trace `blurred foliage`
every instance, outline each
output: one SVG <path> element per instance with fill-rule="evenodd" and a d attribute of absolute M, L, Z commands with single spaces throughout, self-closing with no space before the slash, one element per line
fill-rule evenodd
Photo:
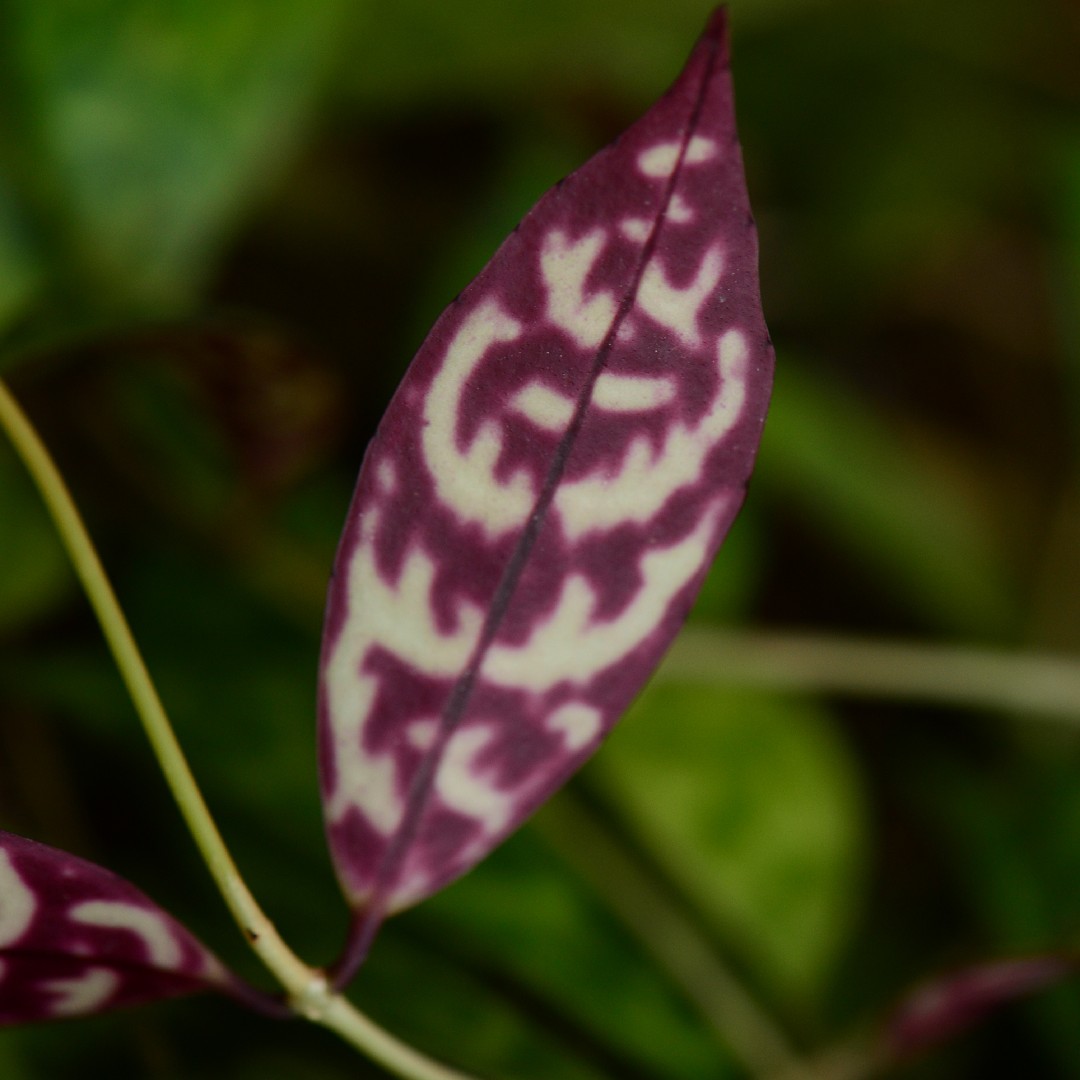
<path fill-rule="evenodd" d="M 849 938 L 853 913 L 861 897 L 861 869 L 865 861 L 864 808 L 849 756 L 823 712 L 812 704 L 687 684 L 656 686 L 642 696 L 593 768 L 645 848 L 696 905 L 711 926 L 732 936 L 765 983 L 811 1016 L 829 985 L 838 951 Z"/>
<path fill-rule="evenodd" d="M 707 15 L 708 0 L 350 4 L 343 0 L 0 0 L 0 364 L 54 451 L 86 515 L 208 796 L 259 896 L 306 958 L 329 962 L 346 926 L 323 846 L 315 783 L 314 678 L 325 579 L 363 446 L 424 330 L 543 190 L 632 121 L 675 74 Z M 765 306 L 779 354 L 776 402 L 745 514 L 710 579 L 694 618 L 1072 650 L 1080 646 L 1080 13 L 1056 0 L 860 3 L 855 0 L 734 0 L 732 14 L 740 129 L 761 233 Z M 644 875 L 658 882 L 806 1048 L 826 1046 L 878 1015 L 912 981 L 962 961 L 1079 943 L 1080 750 L 1074 737 L 1012 717 L 731 693 L 718 686 L 651 690 L 578 785 Z M 738 1069 L 663 967 L 574 866 L 527 828 L 465 880 L 388 926 L 354 991 L 360 1004 L 415 1045 L 486 1076 L 561 1078 L 740 1076 Z M 231 962 L 258 978 L 190 848 L 48 525 L 12 456 L 0 447 L 0 825 L 110 864 L 185 919 Z M 380 1074 L 321 1032 L 254 1018 L 199 998 L 83 1023 L 0 1035 L 0 1074 L 14 1078 L 189 1076 L 331 1079 Z M 1063 986 L 903 1071 L 908 1076 L 1077 1075 L 1080 993 Z"/>

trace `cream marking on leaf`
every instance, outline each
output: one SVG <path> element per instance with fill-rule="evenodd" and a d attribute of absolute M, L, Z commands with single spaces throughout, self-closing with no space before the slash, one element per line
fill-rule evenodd
<path fill-rule="evenodd" d="M 565 749 L 572 754 L 581 750 L 594 740 L 600 733 L 602 722 L 602 714 L 595 708 L 582 702 L 571 702 L 564 704 L 551 713 L 546 720 L 547 729 L 562 735 Z"/>
<path fill-rule="evenodd" d="M 435 777 L 434 788 L 441 801 L 451 810 L 479 821 L 487 835 L 494 835 L 508 823 L 515 803 L 514 797 L 494 785 L 490 771 L 485 772 L 476 760 L 493 738 L 494 731 L 491 726 L 483 724 L 471 724 L 455 731 L 448 740 Z"/>
<path fill-rule="evenodd" d="M 25 934 L 34 918 L 37 906 L 35 897 L 15 868 L 7 852 L 0 847 L 0 947 L 14 945 Z"/>
<path fill-rule="evenodd" d="M 107 929 L 118 929 L 131 932 L 141 939 L 146 949 L 149 962 L 153 966 L 164 969 L 176 969 L 182 964 L 182 954 L 179 943 L 162 915 L 154 911 L 124 902 L 99 900 L 82 902 L 69 909 L 68 917 L 71 921 Z"/>
<path fill-rule="evenodd" d="M 605 290 L 585 299 L 585 281 L 599 258 L 607 239 L 603 229 L 597 227 L 573 243 L 562 230 L 554 229 L 545 237 L 540 257 L 541 272 L 547 289 L 547 314 L 549 319 L 573 338 L 584 350 L 599 347 L 610 328 L 616 312 L 616 303 L 611 293 Z"/>
<path fill-rule="evenodd" d="M 673 401 L 677 392 L 676 382 L 669 376 L 633 376 L 604 373 L 599 376 L 595 383 L 590 405 L 601 411 L 617 413 L 639 413 L 657 409 Z M 522 415 L 537 427 L 559 434 L 566 430 L 573 415 L 576 402 L 540 382 L 531 382 L 521 389 L 511 401 L 509 408 Z"/>
<path fill-rule="evenodd" d="M 364 746 L 364 729 L 378 690 L 378 679 L 362 670 L 370 648 L 381 647 L 418 671 L 438 677 L 451 677 L 459 673 L 471 654 L 482 628 L 482 614 L 474 605 L 460 604 L 457 627 L 445 634 L 435 623 L 432 593 L 435 577 L 435 563 L 421 548 L 409 550 L 396 583 L 386 582 L 374 562 L 373 540 L 378 524 L 379 513 L 373 509 L 362 518 L 361 534 L 348 567 L 349 615 L 327 662 L 324 674 L 324 691 L 329 712 L 337 786 L 326 797 L 327 819 L 338 823 L 354 805 L 362 812 L 374 829 L 388 835 L 398 827 L 405 809 L 397 790 L 397 771 L 392 755 L 371 753 Z"/>
<path fill-rule="evenodd" d="M 646 552 L 639 561 L 642 583 L 635 597 L 618 616 L 602 622 L 595 618 L 596 594 L 586 577 L 573 573 L 566 579 L 553 613 L 536 626 L 524 645 L 493 645 L 480 667 L 482 676 L 497 684 L 542 692 L 568 681 L 582 686 L 647 640 L 666 613 L 673 597 L 700 571 L 707 560 L 716 521 L 727 500 L 722 497 L 711 502 L 694 530 L 672 546 Z"/>
<path fill-rule="evenodd" d="M 89 968 L 82 974 L 73 978 L 52 980 L 41 984 L 43 989 L 57 996 L 50 1006 L 50 1014 L 55 1017 L 76 1016 L 96 1011 L 106 1004 L 120 985 L 120 978 L 115 972 L 102 968 Z"/>
<path fill-rule="evenodd" d="M 671 286 L 657 256 L 650 260 L 643 275 L 637 300 L 642 310 L 654 320 L 671 331 L 678 339 L 693 347 L 700 345 L 701 339 L 697 324 L 701 308 L 720 282 L 723 266 L 723 256 L 720 247 L 714 246 L 705 253 L 693 280 L 683 289 Z"/>
<path fill-rule="evenodd" d="M 619 230 L 625 238 L 637 243 L 645 243 L 648 239 L 654 225 L 649 219 L 629 217 L 622 219 L 619 223 Z M 694 220 L 694 210 L 680 194 L 674 193 L 671 198 L 665 216 L 668 221 L 678 224 L 685 224 Z"/>
<path fill-rule="evenodd" d="M 330 688 L 346 691 L 371 645 L 380 646 L 419 671 L 434 676 L 452 676 L 458 672 L 470 654 L 482 627 L 482 614 L 476 606 L 462 601 L 457 608 L 457 626 L 445 633 L 436 624 L 433 595 L 436 572 L 436 562 L 421 548 L 413 545 L 405 556 L 396 582 L 386 582 L 375 563 L 373 539 L 378 523 L 378 511 L 369 511 L 364 517 L 361 536 L 348 567 L 349 616 L 337 641 L 328 670 Z"/>
<path fill-rule="evenodd" d="M 477 523 L 493 538 L 524 524 L 536 498 L 530 475 L 523 471 L 516 472 L 507 482 L 498 481 L 493 473 L 502 449 L 502 438 L 497 423 L 483 422 L 465 453 L 458 450 L 457 426 L 466 384 L 493 345 L 515 341 L 522 333 L 521 324 L 503 311 L 496 300 L 488 300 L 471 313 L 459 328 L 424 401 L 422 439 L 424 457 L 441 500 L 468 521 Z"/>
<path fill-rule="evenodd" d="M 712 159 L 717 151 L 717 146 L 714 140 L 703 136 L 694 136 L 690 142 L 685 161 L 690 164 L 699 164 Z"/>
<path fill-rule="evenodd" d="M 541 382 L 533 381 L 520 389 L 511 401 L 509 406 L 510 410 L 519 413 L 537 427 L 558 434 L 563 433 L 569 424 L 574 411 L 574 401 Z"/>
<path fill-rule="evenodd" d="M 205 953 L 201 967 L 202 976 L 206 979 L 210 981 L 227 984 L 230 980 L 230 975 L 228 971 L 215 956 L 209 953 Z"/>
<path fill-rule="evenodd" d="M 681 142 L 671 141 L 657 144 L 639 154 L 637 161 L 639 170 L 649 178 L 664 179 L 670 177 L 676 166 L 681 148 Z M 716 142 L 703 136 L 694 136 L 690 141 L 684 160 L 685 164 L 698 164 L 711 159 L 716 151 Z"/>
<path fill-rule="evenodd" d="M 590 405 L 606 412 L 625 413 L 637 413 L 650 411 L 660 408 L 674 400 L 677 392 L 676 380 L 668 376 L 633 376 L 604 373 L 596 380 Z"/>
<path fill-rule="evenodd" d="M 616 471 L 598 470 L 576 480 L 565 481 L 554 498 L 564 534 L 573 542 L 590 533 L 612 529 L 626 522 L 642 523 L 654 517 L 676 491 L 699 480 L 709 452 L 725 437 L 741 416 L 746 400 L 748 351 L 745 337 L 739 330 L 728 330 L 717 343 L 718 390 L 705 414 L 695 426 L 679 421 L 669 428 L 658 451 L 644 435 L 633 440 Z"/>
<path fill-rule="evenodd" d="M 338 785 L 325 798 L 326 816 L 329 821 L 336 823 L 343 819 L 351 808 L 358 808 L 372 828 L 388 837 L 399 827 L 404 813 L 404 804 L 397 791 L 397 770 L 391 753 L 372 753 L 362 745 L 363 731 L 377 692 L 377 680 L 367 675 L 353 676 L 353 684 L 349 692 L 350 712 L 335 711 L 336 722 L 333 728 L 334 752 L 334 768 Z"/>
<path fill-rule="evenodd" d="M 433 718 L 411 722 L 407 729 L 407 738 L 410 745 L 421 751 L 426 751 L 433 746 L 438 733 L 438 720 Z"/>
<path fill-rule="evenodd" d="M 683 224 L 691 222 L 694 218 L 694 212 L 692 208 L 679 193 L 673 194 L 668 207 L 667 214 L 667 219 L 678 224 Z"/>
<path fill-rule="evenodd" d="M 384 458 L 378 464 L 376 472 L 377 484 L 381 492 L 388 495 L 394 493 L 397 487 L 397 477 L 394 462 L 388 458 Z"/>

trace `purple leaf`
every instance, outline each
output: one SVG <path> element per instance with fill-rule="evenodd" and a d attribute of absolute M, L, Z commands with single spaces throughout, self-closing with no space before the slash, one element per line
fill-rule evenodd
<path fill-rule="evenodd" d="M 193 936 L 132 885 L 104 869 L 69 854 L 5 832 L 0 832 L 0 1024 L 11 1024 L 91 1014 L 114 1008 L 211 988 L 236 994 L 235 980 Z"/>
<path fill-rule="evenodd" d="M 756 241 L 735 127 L 725 17 L 718 11 L 674 87 L 633 128 L 545 196 L 504 243 L 488 266 L 440 318 L 417 355 L 366 454 L 329 587 L 320 684 L 321 778 L 329 838 L 339 878 L 371 936 L 384 914 L 419 901 L 471 867 L 582 765 L 633 698 L 670 642 L 744 496 L 771 390 L 772 351 L 758 301 Z"/>
<path fill-rule="evenodd" d="M 1046 955 L 997 961 L 974 966 L 942 977 L 916 990 L 894 1010 L 886 1025 L 885 1050 L 891 1059 L 901 1059 L 911 1057 L 972 1027 L 993 1010 L 1011 1001 L 1038 992 L 1076 973 L 1077 965 L 1074 959 L 1063 956 Z"/>

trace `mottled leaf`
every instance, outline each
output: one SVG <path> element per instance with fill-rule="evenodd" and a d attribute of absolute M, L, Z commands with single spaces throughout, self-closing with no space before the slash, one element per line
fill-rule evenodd
<path fill-rule="evenodd" d="M 1007 1002 L 1028 996 L 1051 986 L 1076 972 L 1076 961 L 1060 956 L 1050 955 L 990 962 L 952 973 L 919 988 L 898 1006 L 888 1021 L 885 1038 L 886 1051 L 894 1058 L 910 1057 L 964 1031 Z"/>
<path fill-rule="evenodd" d="M 0 832 L 0 1025 L 76 1016 L 212 988 L 234 993 L 238 988 L 233 978 L 193 936 L 132 885 L 108 871 L 69 854 L 5 832 Z"/>
<path fill-rule="evenodd" d="M 671 640 L 743 498 L 767 404 L 773 359 L 757 292 L 757 247 L 735 131 L 725 21 L 718 13 L 673 89 L 625 135 L 544 197 L 435 326 L 412 365 L 366 455 L 340 547 L 327 605 L 320 702 L 322 784 L 329 836 L 339 878 L 370 932 L 385 913 L 416 903 L 476 863 L 588 758 L 634 696 Z"/>

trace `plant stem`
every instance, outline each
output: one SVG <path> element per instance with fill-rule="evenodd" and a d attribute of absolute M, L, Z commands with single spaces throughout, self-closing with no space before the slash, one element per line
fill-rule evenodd
<path fill-rule="evenodd" d="M 38 487 L 97 618 L 129 694 L 184 819 L 226 903 L 245 937 L 271 970 L 290 967 L 292 957 L 246 887 L 211 816 L 169 722 L 166 713 L 111 586 L 84 525 L 63 480 L 33 428 L 5 386 L 0 381 L 0 420 Z"/>
<path fill-rule="evenodd" d="M 658 671 L 657 679 L 688 679 L 780 690 L 831 692 L 856 696 L 903 699 L 1033 713 L 1075 723 L 1080 720 L 1080 660 L 1068 657 L 964 646 L 878 641 L 796 632 L 767 633 L 729 632 L 691 626 L 684 629 Z"/>
<path fill-rule="evenodd" d="M 4 383 L 0 379 L 0 426 L 5 430 L 39 490 L 100 625 L 138 715 L 182 815 L 229 910 L 251 948 L 284 987 L 292 1010 L 331 1030 L 404 1080 L 466 1080 L 470 1078 L 430 1059 L 395 1039 L 352 1006 L 344 997 L 329 990 L 324 974 L 301 961 L 283 940 L 248 889 L 212 817 L 184 755 L 95 548 L 59 472 L 32 425 Z"/>

